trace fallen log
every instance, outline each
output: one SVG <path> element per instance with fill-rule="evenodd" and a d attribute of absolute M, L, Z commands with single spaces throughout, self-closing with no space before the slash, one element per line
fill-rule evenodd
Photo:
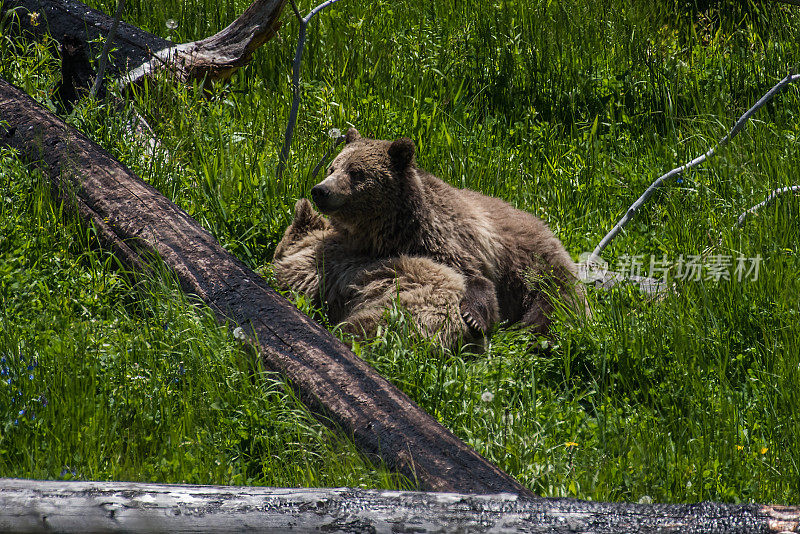
<path fill-rule="evenodd" d="M 227 80 L 236 70 L 249 62 L 255 50 L 275 35 L 280 25 L 280 14 L 287 0 L 255 0 L 239 18 L 218 33 L 204 39 L 174 46 L 155 53 L 152 59 L 123 76 L 122 80 L 124 85 L 136 84 L 162 70 L 168 70 L 180 81 L 189 83 L 196 80 L 212 81 Z"/>
<path fill-rule="evenodd" d="M 85 534 L 97 532 L 182 532 L 205 533 L 242 532 L 281 533 L 290 532 L 371 533 L 412 532 L 421 534 L 449 532 L 590 533 L 602 534 L 628 532 L 645 534 L 666 533 L 701 533 L 740 534 L 799 531 L 800 508 L 751 504 L 737 505 L 706 503 L 680 505 L 605 503 L 560 499 L 522 500 L 511 494 L 476 495 L 367 490 L 346 488 L 312 489 L 144 484 L 120 482 L 66 482 L 0 479 L 0 529 L 4 532 L 54 532 Z"/>
<path fill-rule="evenodd" d="M 23 32 L 39 37 L 48 34 L 60 42 L 64 36 L 69 36 L 81 42 L 88 43 L 107 35 L 113 24 L 113 18 L 76 0 L 3 0 L 2 5 L 2 14 L 16 8 Z M 170 47 L 174 47 L 175 43 L 149 33 L 121 20 L 114 39 L 116 49 L 111 51 L 110 71 L 120 75 L 149 61 L 155 53 Z M 100 51 L 99 46 L 91 53 L 96 57 Z"/>
<path fill-rule="evenodd" d="M 218 33 L 200 40 L 177 45 L 124 22 L 120 23 L 114 38 L 116 50 L 112 54 L 110 69 L 122 78 L 124 84 L 137 83 L 161 70 L 170 70 L 181 82 L 226 80 L 239 68 L 249 62 L 255 50 L 275 35 L 280 25 L 280 15 L 287 0 L 255 0 L 240 17 Z M 2 9 L 3 13 L 16 7 L 23 8 L 18 12 L 23 30 L 38 36 L 48 33 L 58 40 L 70 36 L 83 42 L 90 42 L 101 36 L 106 37 L 113 24 L 113 18 L 76 0 L 4 0 Z"/>
<path fill-rule="evenodd" d="M 0 144 L 15 148 L 25 161 L 41 165 L 67 201 L 86 223 L 94 225 L 103 244 L 111 248 L 123 262 L 142 268 L 153 254 L 161 258 L 176 276 L 185 292 L 196 296 L 232 327 L 241 326 L 264 360 L 266 366 L 283 374 L 295 386 L 304 402 L 345 431 L 364 452 L 378 455 L 386 464 L 427 490 L 472 493 L 510 492 L 531 498 L 534 494 L 460 441 L 327 331 L 270 288 L 262 278 L 223 249 L 215 239 L 192 218 L 75 129 L 41 107 L 23 92 L 0 78 Z"/>

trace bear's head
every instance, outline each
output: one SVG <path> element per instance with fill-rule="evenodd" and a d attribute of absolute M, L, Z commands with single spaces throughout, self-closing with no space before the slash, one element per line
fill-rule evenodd
<path fill-rule="evenodd" d="M 416 196 L 411 193 L 418 181 L 414 159 L 415 149 L 413 142 L 408 137 L 392 141 L 375 140 L 362 137 L 356 129 L 351 128 L 346 132 L 344 148 L 329 166 L 327 177 L 312 188 L 311 193 L 314 202 L 320 211 L 329 216 L 332 222 L 352 232 L 367 233 L 384 229 L 401 215 L 406 204 Z"/>

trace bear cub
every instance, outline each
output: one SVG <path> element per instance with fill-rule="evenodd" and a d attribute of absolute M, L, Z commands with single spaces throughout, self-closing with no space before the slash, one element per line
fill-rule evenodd
<path fill-rule="evenodd" d="M 578 311 L 586 309 L 584 296 L 577 282 L 577 269 L 569 254 L 542 220 L 501 200 L 466 189 L 455 188 L 417 166 L 413 141 L 407 138 L 390 141 L 367 139 L 352 128 L 346 132 L 345 146 L 329 167 L 327 177 L 310 190 L 314 203 L 329 220 L 331 234 L 345 257 L 385 261 L 400 257 L 426 258 L 461 275 L 464 287 L 459 306 L 461 318 L 476 334 L 483 335 L 497 322 L 518 323 L 543 334 L 548 334 L 555 298 Z"/>
<path fill-rule="evenodd" d="M 296 203 L 294 218 L 276 249 L 273 264 L 273 272 L 279 287 L 302 293 L 317 306 L 325 305 L 329 321 L 340 324 L 344 331 L 358 336 L 369 337 L 376 335 L 379 326 L 385 325 L 385 311 L 396 303 L 409 314 L 412 323 L 419 333 L 446 347 L 453 348 L 460 344 L 475 343 L 479 350 L 483 337 L 476 337 L 461 317 L 459 309 L 465 288 L 463 277 L 452 269 L 427 258 L 402 255 L 379 259 L 354 253 L 340 241 L 340 237 L 327 220 L 315 212 L 308 200 L 302 199 Z"/>

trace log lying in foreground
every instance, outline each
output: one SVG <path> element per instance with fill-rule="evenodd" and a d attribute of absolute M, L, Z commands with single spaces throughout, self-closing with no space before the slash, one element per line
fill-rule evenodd
<path fill-rule="evenodd" d="M 108 482 L 64 482 L 0 479 L 0 529 L 4 532 L 57 532 L 68 533 L 121 532 L 184 532 L 207 533 L 240 532 L 283 533 L 287 532 L 372 533 L 412 532 L 420 534 L 449 532 L 592 533 L 738 533 L 799 532 L 800 508 L 754 505 L 732 505 L 709 503 L 686 505 L 649 505 L 589 502 L 566 499 L 521 500 L 510 494 L 475 495 L 367 490 L 342 488 L 332 489 L 305 489 L 147 484 Z"/>
<path fill-rule="evenodd" d="M 227 79 L 236 70 L 247 63 L 256 49 L 271 38 L 280 26 L 280 15 L 287 0 L 255 0 L 239 18 L 215 35 L 196 41 L 177 45 L 124 22 L 120 23 L 114 39 L 117 50 L 112 54 L 112 71 L 123 77 L 124 83 L 137 83 L 161 70 L 170 70 L 182 82 L 204 79 L 208 81 Z M 58 40 L 67 35 L 88 42 L 107 35 L 113 23 L 112 17 L 74 0 L 5 0 L 2 8 L 3 12 L 16 7 L 22 8 L 18 13 L 24 29 L 37 35 L 47 32 Z M 39 14 L 33 20 L 27 13 Z"/>
<path fill-rule="evenodd" d="M 0 144 L 16 148 L 27 162 L 41 164 L 84 221 L 95 226 L 102 242 L 128 264 L 141 267 L 155 253 L 176 273 L 184 292 L 198 296 L 223 320 L 243 327 L 268 366 L 286 376 L 313 410 L 323 413 L 346 432 L 362 450 L 379 455 L 389 467 L 418 482 L 422 489 L 471 493 L 513 492 L 531 498 L 533 494 L 454 436 L 328 332 L 271 289 L 263 279 L 224 250 L 215 239 L 192 218 L 81 134 L 37 104 L 19 89 L 0 78 L 0 122 Z"/>

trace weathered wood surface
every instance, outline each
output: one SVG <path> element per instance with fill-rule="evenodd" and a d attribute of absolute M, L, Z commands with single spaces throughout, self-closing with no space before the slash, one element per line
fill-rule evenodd
<path fill-rule="evenodd" d="M 76 0 L 2 0 L 2 12 L 19 7 L 18 14 L 23 30 L 38 36 L 48 33 L 60 41 L 65 35 L 73 37 L 82 42 L 89 42 L 107 35 L 113 24 L 113 18 Z M 175 43 L 149 33 L 123 21 L 119 25 L 114 39 L 117 50 L 111 52 L 110 72 L 120 75 L 149 61 L 156 52 L 176 45 Z M 91 51 L 95 58 L 100 52 L 99 44 L 96 50 Z M 30 17 L 29 14 L 38 14 L 38 17 Z"/>
<path fill-rule="evenodd" d="M 264 359 L 266 365 L 288 377 L 310 408 L 327 416 L 356 441 L 363 451 L 379 455 L 388 466 L 419 482 L 421 489 L 470 493 L 511 492 L 533 498 L 531 492 L 475 452 L 416 405 L 331 334 L 271 289 L 261 277 L 225 251 L 216 240 L 193 219 L 80 133 L 68 126 L 10 83 L 0 79 L 0 122 L 0 144 L 16 148 L 26 161 L 41 164 L 54 182 L 73 204 L 83 220 L 94 225 L 103 243 L 129 264 L 140 267 L 156 254 L 174 271 L 184 291 L 199 297 L 224 321 L 242 326 Z"/>
<path fill-rule="evenodd" d="M 171 70 L 182 83 L 200 79 L 223 80 L 249 61 L 255 50 L 275 35 L 280 25 L 280 15 L 287 0 L 255 0 L 242 15 L 218 33 L 194 42 L 176 44 L 121 21 L 114 38 L 116 50 L 112 54 L 110 71 L 122 76 L 124 83 L 137 83 L 161 70 Z M 38 35 L 48 33 L 58 40 L 68 35 L 86 43 L 109 33 L 114 19 L 75 0 L 4 0 L 3 11 L 17 7 L 23 8 L 18 12 L 24 31 Z M 37 13 L 38 17 L 31 18 L 28 13 Z M 100 52 L 93 50 L 94 55 Z"/>
<path fill-rule="evenodd" d="M 216 34 L 201 40 L 182 44 L 159 51 L 151 60 L 123 76 L 123 82 L 127 84 L 135 84 L 161 70 L 168 69 L 181 81 L 188 82 L 195 80 L 226 80 L 239 68 L 249 62 L 254 51 L 264 43 L 274 36 L 280 26 L 280 15 L 287 0 L 255 0 L 241 16 L 228 26 Z"/>
<path fill-rule="evenodd" d="M 738 533 L 799 532 L 800 508 L 754 505 L 732 505 L 709 503 L 685 505 L 649 505 L 592 502 L 563 499 L 524 500 L 510 494 L 475 495 L 367 490 L 342 488 L 318 489 L 169 485 L 116 482 L 65 482 L 0 479 L 0 532 L 54 532 L 87 534 L 97 532 L 184 532 L 207 533 L 238 532 L 284 533 L 288 532 L 371 533 L 413 532 L 418 534 L 460 532 L 581 533 Z"/>

